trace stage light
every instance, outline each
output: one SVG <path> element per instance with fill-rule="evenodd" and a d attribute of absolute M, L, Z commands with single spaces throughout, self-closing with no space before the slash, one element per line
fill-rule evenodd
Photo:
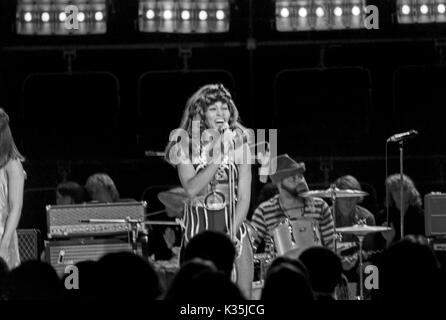
<path fill-rule="evenodd" d="M 353 6 L 352 11 L 352 15 L 357 16 L 359 16 L 361 12 L 360 8 L 357 6 Z"/>
<path fill-rule="evenodd" d="M 49 22 L 50 18 L 50 16 L 48 12 L 44 12 L 41 14 L 41 18 L 42 22 Z"/>
<path fill-rule="evenodd" d="M 95 20 L 98 21 L 102 21 L 104 17 L 102 12 L 101 11 L 97 11 L 95 14 Z"/>
<path fill-rule="evenodd" d="M 30 12 L 26 12 L 24 15 L 24 20 L 27 22 L 31 22 L 32 20 L 32 14 Z"/>
<path fill-rule="evenodd" d="M 65 12 L 60 12 L 58 16 L 60 22 L 64 22 L 65 21 L 67 17 Z"/>
<path fill-rule="evenodd" d="M 342 16 L 342 12 L 343 13 L 341 8 L 340 7 L 336 7 L 334 10 L 334 15 L 338 17 Z"/>
<path fill-rule="evenodd" d="M 17 0 L 16 11 L 16 30 L 19 35 L 75 35 L 98 34 L 106 33 L 107 27 L 107 0 Z"/>
<path fill-rule="evenodd" d="M 181 12 L 181 16 L 182 20 L 189 20 L 190 18 L 190 12 L 188 10 L 184 10 Z"/>
<path fill-rule="evenodd" d="M 428 12 L 428 6 L 424 4 L 420 6 L 420 10 L 421 14 L 427 14 Z"/>
<path fill-rule="evenodd" d="M 437 0 L 432 6 L 432 11 L 431 9 L 432 14 L 434 17 L 435 22 L 439 23 L 443 23 L 446 22 L 446 0 Z"/>
<path fill-rule="evenodd" d="M 315 10 L 316 16 L 320 18 L 324 16 L 325 13 L 324 12 L 323 8 L 319 7 L 317 7 L 316 12 Z"/>
<path fill-rule="evenodd" d="M 308 13 L 306 8 L 300 8 L 298 12 L 299 16 L 302 18 L 308 17 L 307 16 Z"/>
<path fill-rule="evenodd" d="M 85 20 L 85 14 L 83 12 L 79 12 L 77 16 L 77 20 L 80 22 L 84 22 Z"/>
<path fill-rule="evenodd" d="M 155 18 L 155 14 L 154 10 L 149 9 L 149 10 L 146 11 L 146 18 L 150 20 Z"/>
<path fill-rule="evenodd" d="M 216 18 L 219 20 L 223 20 L 225 17 L 224 11 L 222 10 L 217 10 L 216 14 Z"/>
<path fill-rule="evenodd" d="M 199 13 L 199 19 L 202 21 L 207 20 L 208 16 L 207 12 L 203 10 L 202 9 Z"/>
<path fill-rule="evenodd" d="M 283 8 L 280 10 L 280 14 L 282 18 L 288 18 L 290 14 L 289 9 L 287 8 Z"/>
<path fill-rule="evenodd" d="M 230 19 L 230 0 L 139 0 L 139 32 L 146 32 L 183 33 L 219 33 L 229 31 Z M 147 15 L 148 10 L 152 10 L 153 14 Z"/>
<path fill-rule="evenodd" d="M 163 19 L 167 20 L 171 20 L 173 16 L 173 14 L 171 10 L 165 10 L 163 13 Z"/>
<path fill-rule="evenodd" d="M 402 14 L 407 15 L 409 15 L 411 11 L 410 6 L 408 5 L 403 5 L 401 9 L 402 13 Z"/>

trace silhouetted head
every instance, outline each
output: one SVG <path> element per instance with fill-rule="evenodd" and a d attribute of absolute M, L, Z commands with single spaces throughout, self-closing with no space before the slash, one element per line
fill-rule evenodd
<path fill-rule="evenodd" d="M 122 299 L 126 300 L 137 299 L 155 299 L 159 297 L 162 291 L 158 275 L 148 261 L 139 256 L 129 252 L 119 252 L 107 254 L 98 261 L 96 268 L 98 273 L 97 287 L 98 291 L 97 296 L 102 299 Z M 143 296 L 140 292 L 143 291 Z"/>
<path fill-rule="evenodd" d="M 379 272 L 380 286 L 376 296 L 383 299 L 397 298 L 406 299 L 429 299 L 434 297 L 437 278 L 439 271 L 439 265 L 433 252 L 428 246 L 419 242 L 413 237 L 406 237 L 387 248 L 383 253 L 378 267 Z"/>
<path fill-rule="evenodd" d="M 306 267 L 300 260 L 286 256 L 279 256 L 274 259 L 271 264 L 270 263 L 269 269 L 273 269 L 275 267 L 285 264 L 290 264 L 297 268 L 300 271 L 307 277 L 309 277 L 308 271 Z"/>
<path fill-rule="evenodd" d="M 201 302 L 217 302 L 228 301 L 241 302 L 245 300 L 240 290 L 235 283 L 233 283 L 227 275 L 220 271 L 210 270 L 205 270 L 200 272 L 192 278 L 192 285 L 186 300 Z"/>
<path fill-rule="evenodd" d="M 342 264 L 338 256 L 332 251 L 324 247 L 312 247 L 303 251 L 299 258 L 306 267 L 308 271 L 311 284 L 314 291 L 320 293 L 329 294 L 333 294 L 337 285 L 341 283 L 343 270 L 342 268 Z"/>
<path fill-rule="evenodd" d="M 186 246 L 184 256 L 184 262 L 191 260 L 195 258 L 199 258 L 213 262 L 217 269 L 221 271 L 230 277 L 232 270 L 235 257 L 235 248 L 229 237 L 223 233 L 214 231 L 207 230 L 193 237 Z"/>
<path fill-rule="evenodd" d="M 280 302 L 289 301 L 299 302 L 306 301 L 310 301 L 314 300 L 313 292 L 309 280 L 300 270 L 290 263 L 283 263 L 269 269 L 267 274 L 262 292 L 261 299 L 267 301 L 282 301 Z"/>
<path fill-rule="evenodd" d="M 35 260 L 30 260 L 24 262 L 16 268 L 11 271 L 10 276 L 10 300 L 48 300 L 61 299 L 64 297 L 63 292 L 64 292 L 62 283 L 53 267 L 46 263 Z"/>
<path fill-rule="evenodd" d="M 193 278 L 201 272 L 206 271 L 217 271 L 217 269 L 211 261 L 198 258 L 191 259 L 192 260 L 185 262 L 175 276 L 172 282 L 166 292 L 164 296 L 164 300 L 173 300 L 178 301 L 188 299 L 189 294 L 193 287 Z"/>

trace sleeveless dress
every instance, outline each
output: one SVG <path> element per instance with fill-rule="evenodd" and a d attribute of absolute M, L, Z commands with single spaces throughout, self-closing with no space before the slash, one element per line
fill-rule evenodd
<path fill-rule="evenodd" d="M 6 224 L 9 212 L 9 199 L 8 180 L 6 170 L 4 165 L 0 170 L 0 238 L 2 238 Z M 14 231 L 10 243 L 8 253 L 8 257 L 6 262 L 10 270 L 16 267 L 20 264 L 20 259 L 18 245 L 18 240 L 16 231 Z"/>
<path fill-rule="evenodd" d="M 195 197 L 186 202 L 184 206 L 183 225 L 184 229 L 183 248 L 193 236 L 206 230 L 219 231 L 229 235 L 231 222 L 230 201 L 229 182 L 230 174 L 232 171 L 232 182 L 234 186 L 233 203 L 237 203 L 238 169 L 237 163 L 234 158 L 239 157 L 242 152 L 248 150 L 243 148 L 243 140 L 234 135 L 234 140 L 233 147 L 236 150 L 231 150 L 233 156 L 225 156 L 216 173 L 212 182 Z M 206 148 L 201 148 L 199 157 L 194 159 L 193 164 L 196 172 L 198 173 L 208 165 L 209 158 Z M 238 242 L 242 242 L 247 232 L 247 227 L 244 221 L 238 230 L 234 230 L 234 235 Z M 211 201 L 216 199 L 218 201 Z"/>

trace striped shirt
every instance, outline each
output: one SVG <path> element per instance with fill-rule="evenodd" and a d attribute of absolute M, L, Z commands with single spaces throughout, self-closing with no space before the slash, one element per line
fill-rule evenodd
<path fill-rule="evenodd" d="M 279 222 L 288 218 L 293 220 L 293 218 L 288 217 L 280 204 L 279 195 L 277 195 L 269 200 L 260 204 L 254 212 L 251 220 L 252 224 L 257 231 L 254 246 L 256 249 L 262 241 L 265 241 L 265 251 L 270 254 L 273 247 L 272 232 Z M 305 199 L 305 204 L 302 211 L 302 217 L 314 219 L 318 224 L 322 242 L 324 246 L 334 250 L 334 228 L 333 219 L 330 208 L 326 202 L 320 198 Z"/>

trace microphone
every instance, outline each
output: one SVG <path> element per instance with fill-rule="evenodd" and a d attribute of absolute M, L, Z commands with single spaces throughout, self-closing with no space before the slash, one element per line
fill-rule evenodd
<path fill-rule="evenodd" d="M 414 130 L 411 130 L 406 132 L 395 134 L 387 139 L 387 142 L 397 142 L 411 138 L 413 138 L 418 135 L 418 131 Z"/>
<path fill-rule="evenodd" d="M 150 150 L 146 150 L 144 153 L 146 157 L 163 157 L 165 156 L 165 152 L 162 152 Z"/>
<path fill-rule="evenodd" d="M 221 125 L 218 129 L 218 130 L 220 134 L 225 134 L 223 133 L 227 130 L 229 130 L 229 124 L 225 122 L 225 123 Z"/>

